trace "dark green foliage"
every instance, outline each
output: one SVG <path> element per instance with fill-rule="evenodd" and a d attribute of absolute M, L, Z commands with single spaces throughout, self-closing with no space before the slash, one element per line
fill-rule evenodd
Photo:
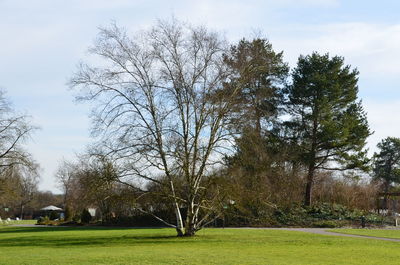
<path fill-rule="evenodd" d="M 342 205 L 335 204 L 321 203 L 323 204 L 314 205 L 311 207 L 307 208 L 307 213 L 312 217 L 317 219 L 326 220 L 333 220 L 338 219 L 342 220 L 343 219 L 354 220 L 358 218 L 363 215 L 363 212 L 358 210 L 352 210 Z"/>
<path fill-rule="evenodd" d="M 258 38 L 251 41 L 243 39 L 236 45 L 232 46 L 229 53 L 225 55 L 224 60 L 232 73 L 230 82 L 228 88 L 232 90 L 240 89 L 237 94 L 235 108 L 232 110 L 231 117 L 236 123 L 234 129 L 253 128 L 259 133 L 264 129 L 268 128 L 277 116 L 280 103 L 282 99 L 282 88 L 288 74 L 289 69 L 287 64 L 283 62 L 283 52 L 277 53 L 272 49 L 272 45 L 268 40 Z"/>
<path fill-rule="evenodd" d="M 286 123 L 289 139 L 297 145 L 298 158 L 307 168 L 307 185 L 305 193 L 305 205 L 311 205 L 311 192 L 315 171 L 322 170 L 367 169 L 368 160 L 364 148 L 367 137 L 371 134 L 366 117 L 360 101 L 357 98 L 358 89 L 357 82 L 358 71 L 345 65 L 342 57 L 331 57 L 327 54 L 323 55 L 315 53 L 308 56 L 300 56 L 298 63 L 292 74 L 292 83 L 287 89 L 287 110 L 291 117 Z"/>
<path fill-rule="evenodd" d="M 278 165 L 283 156 L 282 147 L 278 152 L 274 149 L 277 145 L 272 132 L 278 123 L 278 118 L 283 105 L 283 90 L 288 76 L 289 68 L 283 60 L 283 52 L 275 52 L 269 40 L 257 38 L 250 41 L 243 38 L 237 45 L 232 46 L 229 53 L 225 55 L 224 60 L 231 72 L 230 81 L 226 88 L 234 91 L 238 90 L 233 107 L 229 116 L 232 122 L 231 132 L 238 133 L 236 140 L 236 148 L 237 152 L 226 160 L 229 165 L 229 174 L 235 178 L 229 182 L 230 197 L 237 202 L 238 214 L 247 216 L 248 222 L 253 223 L 252 219 L 263 218 L 268 203 L 263 203 L 272 200 L 274 204 L 281 196 L 276 193 L 278 197 L 270 194 L 290 186 L 285 184 L 283 173 Z M 246 223 L 243 219 L 240 223 Z"/>
<path fill-rule="evenodd" d="M 81 221 L 81 214 L 74 214 L 72 218 L 73 223 L 74 222 L 78 222 L 77 223 Z"/>
<path fill-rule="evenodd" d="M 84 224 L 89 224 L 92 219 L 92 216 L 91 215 L 87 209 L 84 209 L 81 214 L 81 222 Z"/>
<path fill-rule="evenodd" d="M 383 182 L 385 192 L 388 192 L 391 185 L 400 183 L 400 138 L 391 137 L 387 137 L 380 142 L 377 146 L 380 152 L 374 154 L 373 161 L 373 179 Z"/>
<path fill-rule="evenodd" d="M 248 216 L 241 215 L 239 209 L 232 208 L 225 212 L 225 226 L 255 226 L 264 227 L 268 226 L 279 227 L 283 226 L 306 227 L 339 227 L 351 225 L 352 226 L 361 226 L 361 216 L 365 216 L 367 226 L 376 225 L 392 224 L 392 220 L 374 213 L 362 211 L 355 209 L 351 209 L 342 205 L 325 203 L 320 203 L 309 207 L 305 207 L 298 205 L 294 205 L 290 207 L 283 208 L 279 207 L 275 209 L 268 209 L 256 218 Z"/>
<path fill-rule="evenodd" d="M 60 213 L 55 211 L 50 211 L 49 215 L 49 219 L 52 220 L 58 219 L 60 217 Z"/>

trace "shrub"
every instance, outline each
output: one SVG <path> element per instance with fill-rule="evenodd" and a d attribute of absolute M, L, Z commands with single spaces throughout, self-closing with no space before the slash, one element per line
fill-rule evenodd
<path fill-rule="evenodd" d="M 372 212 L 368 212 L 357 209 L 351 209 L 345 206 L 338 204 L 320 203 L 322 204 L 316 204 L 309 207 L 304 207 L 301 205 L 294 205 L 291 207 L 277 207 L 268 214 L 260 218 L 252 220 L 239 212 L 235 213 L 231 211 L 226 213 L 226 226 L 275 226 L 316 227 L 321 227 L 328 228 L 346 226 L 361 226 L 361 216 L 365 216 L 366 226 L 377 225 L 379 226 L 387 224 L 391 225 L 394 221 L 387 217 L 384 217 Z M 238 216 L 244 216 L 243 218 L 239 218 Z"/>
<path fill-rule="evenodd" d="M 75 214 L 74 216 L 73 214 L 72 221 L 77 223 L 81 222 L 81 215 L 79 214 Z"/>
<path fill-rule="evenodd" d="M 50 223 L 50 220 L 48 216 L 44 216 L 46 217 L 39 217 L 37 221 L 37 224 L 40 225 L 46 225 Z"/>
<path fill-rule="evenodd" d="M 81 218 L 81 222 L 85 224 L 91 223 L 89 222 L 92 220 L 92 216 L 91 215 L 87 209 L 85 209 L 82 211 Z"/>
<path fill-rule="evenodd" d="M 60 215 L 58 212 L 54 211 L 50 211 L 49 218 L 51 220 L 59 219 Z"/>

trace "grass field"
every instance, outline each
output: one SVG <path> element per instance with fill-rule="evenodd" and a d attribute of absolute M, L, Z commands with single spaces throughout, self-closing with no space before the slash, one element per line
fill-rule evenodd
<path fill-rule="evenodd" d="M 319 235 L 292 231 L 248 229 L 207 229 L 199 232 L 197 236 L 192 238 L 177 238 L 173 229 L 136 229 L 81 227 L 77 228 L 47 227 L 0 227 L 0 264 L 30 264 L 34 265 L 59 264 L 399 264 L 400 254 L 399 249 L 400 243 L 382 241 L 370 239 L 361 239 Z"/>
<path fill-rule="evenodd" d="M 4 220 L 0 221 L 0 226 L 5 226 L 17 224 L 36 224 L 37 220 L 21 220 L 15 221 L 17 220 L 12 220 L 9 222 L 5 222 L 7 221 Z"/>
<path fill-rule="evenodd" d="M 328 231 L 344 233 L 348 234 L 361 235 L 379 237 L 392 238 L 396 239 L 400 239 L 400 230 L 387 229 L 333 229 L 335 230 L 330 230 Z"/>

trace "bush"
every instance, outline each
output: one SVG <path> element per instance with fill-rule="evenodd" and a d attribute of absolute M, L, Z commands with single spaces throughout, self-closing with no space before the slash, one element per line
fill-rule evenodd
<path fill-rule="evenodd" d="M 54 211 L 50 211 L 49 218 L 51 220 L 59 219 L 60 215 L 58 212 Z"/>
<path fill-rule="evenodd" d="M 38 219 L 36 224 L 39 225 L 43 225 L 56 226 L 60 224 L 60 221 L 50 220 L 51 219 L 47 216 L 43 217 L 39 217 L 39 219 Z"/>
<path fill-rule="evenodd" d="M 37 224 L 40 225 L 46 225 L 50 223 L 50 220 L 48 216 L 44 216 L 46 217 L 39 217 L 37 221 Z"/>
<path fill-rule="evenodd" d="M 92 219 L 92 217 L 88 210 L 86 209 L 85 208 L 82 212 L 81 217 L 81 222 L 85 224 L 89 224 Z"/>
<path fill-rule="evenodd" d="M 81 215 L 79 214 L 75 214 L 74 216 L 73 214 L 72 221 L 77 223 L 81 222 Z"/>
<path fill-rule="evenodd" d="M 345 206 L 338 204 L 320 203 L 308 207 L 304 207 L 300 205 L 294 205 L 291 207 L 277 207 L 262 217 L 250 219 L 244 214 L 240 212 L 227 211 L 225 220 L 228 221 L 224 224 L 227 226 L 273 226 L 278 227 L 283 226 L 306 227 L 320 227 L 329 228 L 345 226 L 361 226 L 361 216 L 365 216 L 366 224 L 368 226 L 375 225 L 379 226 L 387 224 L 391 225 L 393 222 L 390 218 L 384 217 L 372 212 L 367 212 L 356 209 L 351 209 Z M 243 219 L 239 217 L 243 215 Z"/>

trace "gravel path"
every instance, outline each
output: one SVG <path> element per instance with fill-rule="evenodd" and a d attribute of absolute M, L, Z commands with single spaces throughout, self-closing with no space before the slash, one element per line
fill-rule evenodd
<path fill-rule="evenodd" d="M 12 224 L 8 226 L 19 227 L 45 227 L 47 226 L 43 226 L 32 224 Z"/>

